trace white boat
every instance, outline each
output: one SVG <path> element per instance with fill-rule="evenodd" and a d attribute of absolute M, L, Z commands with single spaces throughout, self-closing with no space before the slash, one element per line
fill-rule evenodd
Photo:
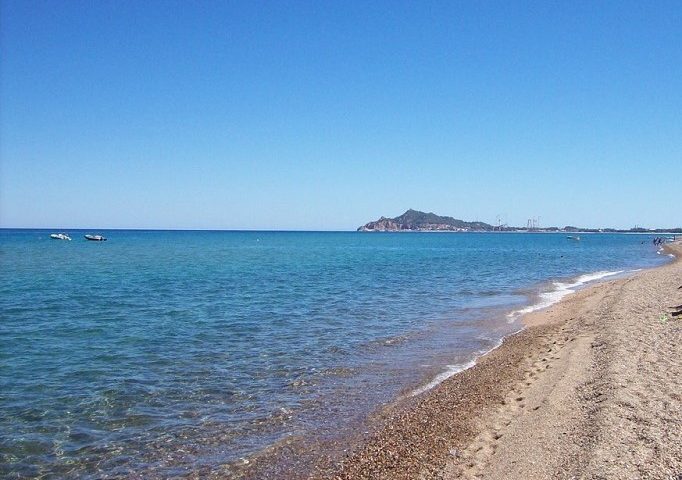
<path fill-rule="evenodd" d="M 565 238 L 576 241 L 580 241 L 580 237 L 578 236 L 568 236 Z"/>
<path fill-rule="evenodd" d="M 85 239 L 91 241 L 104 241 L 108 240 L 104 237 L 100 235 L 95 235 L 88 234 L 84 235 Z"/>
<path fill-rule="evenodd" d="M 50 238 L 60 240 L 68 240 L 70 241 L 71 239 L 67 234 L 63 233 L 54 233 L 50 235 Z"/>

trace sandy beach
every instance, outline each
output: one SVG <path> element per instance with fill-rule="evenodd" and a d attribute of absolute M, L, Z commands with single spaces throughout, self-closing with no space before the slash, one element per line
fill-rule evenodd
<path fill-rule="evenodd" d="M 474 367 L 452 377 L 408 405 L 397 406 L 378 415 L 377 423 L 384 425 L 349 452 L 344 460 L 318 468 L 315 478 L 358 479 L 516 479 L 588 478 L 593 479 L 682 479 L 682 316 L 672 316 L 682 301 L 682 243 L 666 246 L 678 258 L 670 264 L 617 280 L 601 283 L 570 295 L 548 309 L 524 316 L 527 329 L 506 339 L 502 346 L 480 359 Z"/>

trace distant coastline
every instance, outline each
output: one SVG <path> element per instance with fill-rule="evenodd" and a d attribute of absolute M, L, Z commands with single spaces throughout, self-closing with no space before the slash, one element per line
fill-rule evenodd
<path fill-rule="evenodd" d="M 541 228 L 534 223 L 525 227 L 517 227 L 499 224 L 495 226 L 484 222 L 476 221 L 466 221 L 447 216 L 442 216 L 410 209 L 401 215 L 393 218 L 381 217 L 377 220 L 369 222 L 357 228 L 358 232 L 517 232 L 594 233 L 636 233 L 659 234 L 682 234 L 682 227 L 649 229 L 640 227 L 628 229 L 602 228 L 588 228 L 572 226 L 557 227 L 553 226 Z"/>

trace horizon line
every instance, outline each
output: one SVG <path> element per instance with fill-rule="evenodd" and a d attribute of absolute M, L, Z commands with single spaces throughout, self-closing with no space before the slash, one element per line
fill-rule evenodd
<path fill-rule="evenodd" d="M 507 227 L 518 230 L 473 230 L 465 231 L 443 230 L 407 230 L 385 231 L 367 231 L 363 232 L 356 229 L 257 229 L 231 228 L 185 228 L 111 227 L 94 228 L 90 227 L 0 227 L 0 230 L 40 230 L 63 231 L 71 230 L 82 231 L 137 231 L 182 232 L 246 232 L 319 233 L 448 233 L 567 233 L 560 227 L 551 226 L 542 228 L 528 229 L 521 227 Z M 675 234 L 674 230 L 682 229 L 682 227 L 657 228 L 633 227 L 626 229 L 607 227 L 572 227 L 578 229 L 567 231 L 571 233 L 631 233 L 636 234 L 659 233 L 668 233 Z M 615 230 L 615 232 L 602 232 L 594 230 Z M 634 229 L 643 229 L 643 231 Z"/>

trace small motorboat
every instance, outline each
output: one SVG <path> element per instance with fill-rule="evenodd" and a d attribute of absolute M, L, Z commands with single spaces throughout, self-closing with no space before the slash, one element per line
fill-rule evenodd
<path fill-rule="evenodd" d="M 85 236 L 84 234 L 85 239 L 91 241 L 105 241 L 107 240 L 106 237 L 100 235 L 96 235 L 86 234 Z"/>
<path fill-rule="evenodd" d="M 578 236 L 567 236 L 566 238 L 570 240 L 579 241 L 580 241 L 580 237 Z"/>
<path fill-rule="evenodd" d="M 54 233 L 50 235 L 51 240 L 52 239 L 63 240 L 68 240 L 70 241 L 71 239 L 67 234 L 63 233 Z"/>

